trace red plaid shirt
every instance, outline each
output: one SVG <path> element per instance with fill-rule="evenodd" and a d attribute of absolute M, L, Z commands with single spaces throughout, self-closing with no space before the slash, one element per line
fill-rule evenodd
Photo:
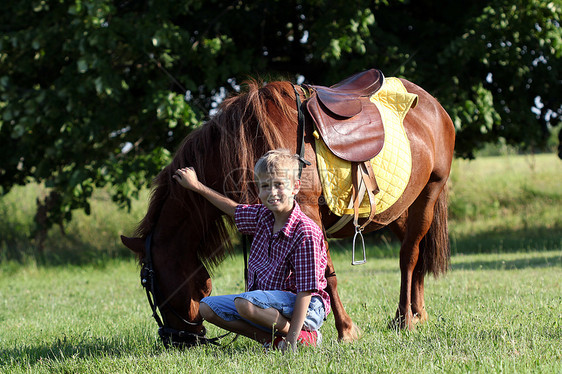
<path fill-rule="evenodd" d="M 289 218 L 281 230 L 273 235 L 274 219 L 273 213 L 263 205 L 239 205 L 235 212 L 235 224 L 241 233 L 254 236 L 248 262 L 248 281 L 250 290 L 285 290 L 297 293 L 303 291 L 313 291 L 311 296 L 320 296 L 323 301 L 327 316 L 330 310 L 330 297 L 324 289 L 327 284 L 325 276 L 325 270 L 327 263 L 327 254 L 323 234 L 319 226 L 302 212 L 296 201 L 294 207 Z"/>

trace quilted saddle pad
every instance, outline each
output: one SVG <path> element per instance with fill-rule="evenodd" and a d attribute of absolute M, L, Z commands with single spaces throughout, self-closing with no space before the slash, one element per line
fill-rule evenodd
<path fill-rule="evenodd" d="M 381 89 L 370 98 L 380 111 L 384 127 L 384 144 L 379 154 L 370 160 L 380 192 L 375 195 L 377 214 L 383 212 L 395 203 L 405 190 L 410 177 L 412 164 L 410 144 L 403 126 L 403 121 L 409 109 L 417 104 L 417 95 L 408 93 L 399 79 L 391 77 L 386 79 Z M 322 185 L 324 200 L 334 214 L 341 216 L 354 214 L 351 202 L 352 192 L 351 163 L 337 157 L 328 148 L 315 130 L 316 144 L 317 165 Z M 365 194 L 359 209 L 360 217 L 368 217 L 371 208 L 368 198 Z"/>

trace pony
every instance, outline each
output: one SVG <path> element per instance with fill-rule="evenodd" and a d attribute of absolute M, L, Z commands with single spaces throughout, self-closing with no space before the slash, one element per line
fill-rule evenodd
<path fill-rule="evenodd" d="M 203 183 L 241 203 L 258 203 L 257 189 L 253 181 L 253 167 L 258 158 L 270 149 L 285 148 L 297 151 L 298 111 L 296 101 L 298 92 L 289 81 L 276 81 L 265 84 L 256 80 L 245 82 L 246 90 L 225 99 L 214 116 L 184 139 L 170 163 L 155 177 L 147 213 L 136 229 L 134 237 L 121 237 L 123 244 L 134 252 L 140 261 L 151 263 L 148 271 L 153 277 L 151 290 L 147 289 L 154 314 L 159 309 L 163 322 L 159 322 L 162 339 L 167 332 L 173 341 L 180 336 L 192 336 L 190 345 L 204 341 L 205 329 L 199 311 L 199 301 L 212 292 L 211 271 L 228 255 L 233 253 L 231 221 L 202 197 L 179 186 L 171 177 L 178 168 L 193 167 Z M 409 93 L 418 94 L 418 105 L 410 110 L 402 122 L 410 142 L 412 158 L 411 175 L 404 192 L 397 202 L 380 214 L 365 229 L 365 233 L 388 226 L 401 242 L 399 261 L 401 284 L 397 310 L 393 321 L 400 329 L 411 329 L 428 319 L 424 298 L 424 279 L 426 274 L 441 275 L 448 270 L 450 257 L 447 221 L 447 183 L 454 151 L 455 132 L 451 119 L 437 100 L 419 86 L 404 79 L 400 79 Z M 303 187 L 297 196 L 301 209 L 322 228 L 329 227 L 339 219 L 322 201 L 322 189 L 316 168 L 315 145 L 311 118 L 307 115 L 304 127 L 304 158 L 312 163 L 302 171 Z M 354 341 L 360 337 L 360 331 L 346 311 L 338 294 L 336 273 L 328 249 L 327 286 L 339 341 Z M 350 222 L 333 237 L 353 236 L 355 227 Z"/>

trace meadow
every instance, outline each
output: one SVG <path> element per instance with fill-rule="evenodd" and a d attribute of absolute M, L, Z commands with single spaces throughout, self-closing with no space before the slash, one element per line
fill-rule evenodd
<path fill-rule="evenodd" d="M 132 212 L 116 210 L 105 191 L 97 191 L 90 217 L 77 213 L 63 236 L 58 228 L 51 230 L 43 256 L 37 255 L 28 236 L 31 231 L 35 197 L 45 190 L 39 185 L 14 190 L 0 202 L 0 372 L 65 373 L 99 372 L 107 373 L 166 372 L 191 373 L 370 373 L 374 372 L 405 373 L 525 372 L 562 373 L 562 212 L 562 163 L 554 154 L 480 158 L 473 161 L 455 160 L 450 181 L 450 232 L 452 248 L 451 271 L 440 279 L 426 278 L 426 302 L 430 320 L 413 331 L 397 331 L 386 327 L 397 309 L 399 286 L 398 245 L 386 230 L 368 237 L 368 263 L 357 267 L 351 266 L 351 246 L 348 240 L 330 241 L 338 276 L 340 294 L 348 312 L 363 332 L 363 339 L 351 344 L 338 343 L 333 317 L 329 316 L 322 330 L 325 339 L 319 349 L 301 348 L 296 354 L 264 353 L 260 346 L 243 337 L 230 344 L 226 337 L 222 347 L 203 346 L 185 350 L 166 350 L 160 343 L 138 275 L 138 267 L 131 255 L 119 245 L 118 234 L 130 234 L 146 208 L 146 195 L 133 204 Z M 213 271 L 214 294 L 237 292 L 243 290 L 242 257 L 238 252 Z M 207 325 L 209 337 L 219 335 L 219 329 Z"/>

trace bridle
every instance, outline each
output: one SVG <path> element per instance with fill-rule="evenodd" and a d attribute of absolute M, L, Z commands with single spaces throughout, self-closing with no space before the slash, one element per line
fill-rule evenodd
<path fill-rule="evenodd" d="M 159 291 L 155 276 L 155 271 L 152 262 L 152 233 L 149 233 L 145 241 L 145 255 L 141 261 L 141 270 L 140 272 L 141 284 L 145 289 L 148 301 L 152 311 L 152 315 L 159 327 L 158 333 L 165 347 L 186 348 L 196 345 L 207 344 L 220 345 L 218 341 L 226 336 L 230 334 L 229 332 L 211 339 L 206 337 L 206 330 L 203 325 L 203 321 L 195 322 L 188 321 L 184 318 L 171 306 L 167 304 L 167 301 L 161 302 L 159 296 Z M 162 311 L 164 308 L 172 313 L 187 326 L 203 328 L 200 333 L 195 333 L 170 327 L 166 320 Z M 237 338 L 235 337 L 232 342 Z"/>

